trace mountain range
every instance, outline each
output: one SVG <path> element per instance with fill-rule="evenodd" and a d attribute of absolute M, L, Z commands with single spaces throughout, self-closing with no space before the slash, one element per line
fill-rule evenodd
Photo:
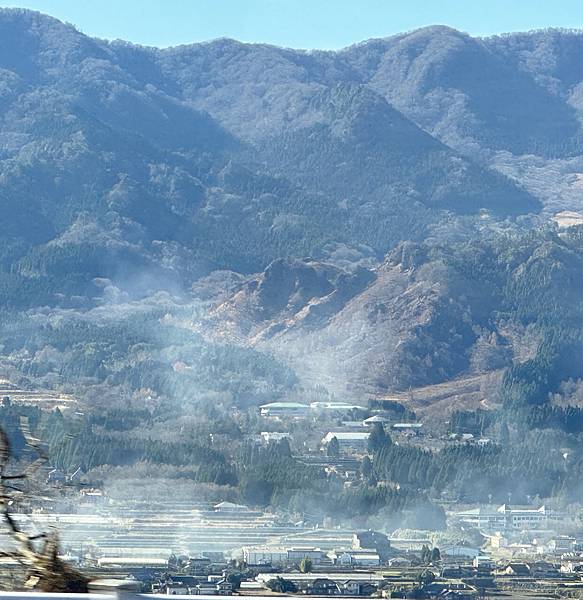
<path fill-rule="evenodd" d="M 25 10 L 0 10 L 0 198 L 4 217 L 0 248 L 0 299 L 4 324 L 27 311 L 90 310 L 107 301 L 113 288 L 128 301 L 138 302 L 164 290 L 183 302 L 206 302 L 204 314 L 193 319 L 188 327 L 213 343 L 229 343 L 266 353 L 342 393 L 359 385 L 376 394 L 512 367 L 536 355 L 537 328 L 544 308 L 561 306 L 561 293 L 578 295 L 579 249 L 576 227 L 565 236 L 551 220 L 555 212 L 583 210 L 583 32 L 550 30 L 477 39 L 442 25 L 366 42 L 338 51 L 303 51 L 225 39 L 165 49 L 94 39 L 51 17 Z M 537 312 L 515 288 L 522 280 L 523 290 L 541 286 L 547 296 Z M 534 262 L 550 277 L 541 282 L 530 274 Z"/>

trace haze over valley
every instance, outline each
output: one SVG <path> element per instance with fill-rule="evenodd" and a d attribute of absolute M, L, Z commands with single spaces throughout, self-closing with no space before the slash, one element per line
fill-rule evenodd
<path fill-rule="evenodd" d="M 17 497 L 19 514 L 36 513 L 42 527 L 52 520 L 44 514 L 91 515 L 63 521 L 63 543 L 70 556 L 95 568 L 119 548 L 132 547 L 177 518 L 190 535 L 167 529 L 161 548 L 154 543 L 142 553 L 153 561 L 188 553 L 235 551 L 254 545 L 278 547 L 292 542 L 346 544 L 355 530 L 381 530 L 394 545 L 399 538 L 492 549 L 489 529 L 463 511 L 478 506 L 509 505 L 501 512 L 510 524 L 512 504 L 529 505 L 557 536 L 581 531 L 581 476 L 583 472 L 583 31 L 551 29 L 478 38 L 445 26 L 432 26 L 332 51 L 306 51 L 225 39 L 161 49 L 93 38 L 54 18 L 28 10 L 0 9 L 0 357 L 0 422 L 17 465 L 31 463 L 31 436 L 47 463 L 35 482 L 57 484 L 50 501 Z M 96 527 L 92 515 L 107 513 L 108 521 Z M 230 557 L 249 562 L 250 550 Z M 123 532 L 112 550 L 112 531 Z"/>

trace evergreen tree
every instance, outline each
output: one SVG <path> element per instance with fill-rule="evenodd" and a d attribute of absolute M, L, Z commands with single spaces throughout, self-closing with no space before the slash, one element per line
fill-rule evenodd
<path fill-rule="evenodd" d="M 373 466 L 372 462 L 368 456 L 365 456 L 361 462 L 360 471 L 362 478 L 366 480 L 370 479 L 373 473 Z"/>
<path fill-rule="evenodd" d="M 313 565 L 312 560 L 307 557 L 305 557 L 300 561 L 299 565 L 299 569 L 301 573 L 308 573 L 312 572 Z"/>
<path fill-rule="evenodd" d="M 379 451 L 384 448 L 391 445 L 392 443 L 390 436 L 386 433 L 382 423 L 374 423 L 368 440 L 368 450 L 371 454 Z"/>
<path fill-rule="evenodd" d="M 297 586 L 291 581 L 278 576 L 278 577 L 271 579 L 264 585 L 273 592 L 280 593 L 297 593 Z"/>
<path fill-rule="evenodd" d="M 339 457 L 340 453 L 340 446 L 337 438 L 334 436 L 330 441 L 327 446 L 327 456 L 331 458 L 335 458 Z"/>

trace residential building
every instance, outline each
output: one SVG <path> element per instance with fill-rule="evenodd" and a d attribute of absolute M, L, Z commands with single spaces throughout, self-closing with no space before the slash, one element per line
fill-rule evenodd
<path fill-rule="evenodd" d="M 242 552 L 244 562 L 248 565 L 254 566 L 259 565 L 272 565 L 285 564 L 287 561 L 287 549 L 278 547 L 262 546 L 264 547 L 243 547 Z"/>
<path fill-rule="evenodd" d="M 475 589 L 469 585 L 463 582 L 435 581 L 423 587 L 424 589 L 425 597 L 434 598 L 438 598 L 441 600 L 472 600 L 477 597 L 477 593 Z"/>
<path fill-rule="evenodd" d="M 320 577 L 308 584 L 304 591 L 305 594 L 319 596 L 338 595 L 341 593 L 339 585 L 334 580 L 326 578 Z"/>
<path fill-rule="evenodd" d="M 378 589 L 376 585 L 370 582 L 351 579 L 346 581 L 341 582 L 340 587 L 341 592 L 343 595 L 354 596 L 364 596 L 371 597 Z"/>
<path fill-rule="evenodd" d="M 482 551 L 478 548 L 462 545 L 454 545 L 446 545 L 440 546 L 440 549 L 442 557 L 453 558 L 473 559 L 478 556 L 482 555 Z"/>
<path fill-rule="evenodd" d="M 559 555 L 571 552 L 575 549 L 576 538 L 569 536 L 563 535 L 561 536 L 556 536 L 550 539 L 547 545 L 548 548 L 551 553 Z"/>
<path fill-rule="evenodd" d="M 222 578 L 218 581 L 213 581 L 209 576 L 209 581 L 199 583 L 193 588 L 189 588 L 189 595 L 215 595 L 219 596 L 232 595 L 233 587 L 226 579 Z"/>
<path fill-rule="evenodd" d="M 398 550 L 407 552 L 412 551 L 420 551 L 424 545 L 425 546 L 432 547 L 432 541 L 427 538 L 393 538 L 389 538 L 390 547 Z"/>
<path fill-rule="evenodd" d="M 494 564 L 493 560 L 492 560 L 491 556 L 487 555 L 478 555 L 473 558 L 472 564 L 475 568 L 479 570 L 489 570 L 493 568 Z"/>
<path fill-rule="evenodd" d="M 531 577 L 531 571 L 529 567 L 526 563 L 516 562 L 509 563 L 500 570 L 499 574 L 521 577 Z"/>
<path fill-rule="evenodd" d="M 325 554 L 321 549 L 307 546 L 303 546 L 301 547 L 293 547 L 287 549 L 288 562 L 297 563 L 304 559 L 310 559 L 313 564 L 320 564 L 327 558 Z"/>
<path fill-rule="evenodd" d="M 413 560 L 400 556 L 398 556 L 393 558 L 389 559 L 388 563 L 387 563 L 389 567 L 394 568 L 409 568 L 413 566 L 414 562 Z"/>
<path fill-rule="evenodd" d="M 299 563 L 304 559 L 310 559 L 314 565 L 320 564 L 327 561 L 325 553 L 319 548 L 304 546 L 306 547 L 292 547 L 260 546 L 258 547 L 243 547 L 241 551 L 244 562 L 249 565 L 284 565 L 289 564 L 294 565 Z"/>
<path fill-rule="evenodd" d="M 322 445 L 327 446 L 334 437 L 338 440 L 340 451 L 345 453 L 356 452 L 366 452 L 368 444 L 369 432 L 328 432 L 322 440 Z"/>
<path fill-rule="evenodd" d="M 261 432 L 260 437 L 263 444 L 267 445 L 274 442 L 278 442 L 284 439 L 290 439 L 290 433 L 286 432 Z"/>
<path fill-rule="evenodd" d="M 329 557 L 333 560 L 336 565 L 345 566 L 364 566 L 371 567 L 378 566 L 382 563 L 378 553 L 371 550 L 339 550 L 329 554 Z"/>
<path fill-rule="evenodd" d="M 332 415 L 345 415 L 350 413 L 353 411 L 367 411 L 366 407 L 359 405 L 341 402 L 314 402 L 310 404 L 311 410 L 318 412 L 326 413 Z"/>
<path fill-rule="evenodd" d="M 551 522 L 560 522 L 564 518 L 562 514 L 554 511 L 542 505 L 540 508 L 524 507 L 515 507 L 505 504 L 499 507 L 495 510 L 481 507 L 455 513 L 454 517 L 463 523 L 488 531 L 495 531 L 533 529 L 540 528 L 547 525 Z"/>
<path fill-rule="evenodd" d="M 260 406 L 260 412 L 261 416 L 265 417 L 280 418 L 284 417 L 295 418 L 302 418 L 308 416 L 310 409 L 308 405 L 295 402 L 273 402 Z"/>
<path fill-rule="evenodd" d="M 420 432 L 424 424 L 415 422 L 416 423 L 394 423 L 391 428 L 396 431 L 416 433 Z"/>
<path fill-rule="evenodd" d="M 531 573 L 533 577 L 549 579 L 553 578 L 558 577 L 560 573 L 558 566 L 551 563 L 547 561 L 536 561 L 529 564 L 529 568 Z"/>
<path fill-rule="evenodd" d="M 250 509 L 245 505 L 238 504 L 226 501 L 224 501 L 217 504 L 213 507 L 215 512 L 230 513 L 247 513 Z"/>
<path fill-rule="evenodd" d="M 62 483 L 66 482 L 67 477 L 63 472 L 56 468 L 49 471 L 46 479 L 47 483 Z"/>
<path fill-rule="evenodd" d="M 105 497 L 103 491 L 99 489 L 93 488 L 84 488 L 80 490 L 80 496 L 83 501 L 89 503 L 99 503 L 104 501 Z"/>
<path fill-rule="evenodd" d="M 372 427 L 374 424 L 379 423 L 383 425 L 390 422 L 390 419 L 381 415 L 375 415 L 366 419 L 362 422 L 364 426 L 368 427 Z"/>

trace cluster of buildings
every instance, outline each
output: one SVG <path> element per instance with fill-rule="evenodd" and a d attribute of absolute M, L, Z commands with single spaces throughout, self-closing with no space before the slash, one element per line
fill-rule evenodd
<path fill-rule="evenodd" d="M 233 584 L 223 574 L 202 576 L 164 573 L 152 581 L 151 586 L 151 591 L 156 594 L 181 595 L 229 596 L 233 594 L 234 588 Z"/>
<path fill-rule="evenodd" d="M 451 515 L 454 520 L 464 524 L 486 532 L 539 529 L 544 528 L 554 528 L 565 520 L 565 514 L 551 509 L 543 505 L 537 508 L 533 507 L 518 507 L 504 504 L 495 509 L 480 507 L 456 512 Z"/>
<path fill-rule="evenodd" d="M 274 514 L 232 502 L 208 503 L 165 502 L 161 503 L 146 500 L 112 504 L 85 502 L 80 494 L 75 510 L 79 512 L 35 511 L 30 514 L 15 514 L 14 518 L 25 527 L 43 531 L 53 526 L 58 527 L 62 547 L 70 559 L 83 565 L 98 568 L 139 570 L 143 568 L 162 568 L 172 555 L 194 557 L 220 562 L 229 557 L 231 552 L 244 546 L 261 545 L 271 540 L 310 530 L 306 525 L 292 523 Z"/>
<path fill-rule="evenodd" d="M 357 531 L 338 528 L 311 527 L 279 521 L 274 515 L 233 502 L 226 501 L 216 504 L 187 505 L 179 503 L 159 505 L 138 502 L 88 514 L 40 513 L 16 516 L 17 520 L 33 520 L 42 530 L 53 524 L 59 526 L 67 559 L 76 562 L 87 573 L 95 577 L 131 577 L 141 585 L 141 590 L 158 594 L 220 596 L 235 594 L 259 596 L 271 594 L 273 579 L 289 582 L 297 594 L 317 596 L 405 597 L 420 590 L 425 598 L 478 599 L 483 591 L 512 594 L 517 590 L 537 591 L 563 588 L 568 591 L 583 590 L 583 536 L 555 533 L 566 524 L 564 515 L 547 507 L 523 507 L 504 505 L 493 508 L 471 509 L 449 513 L 451 522 L 482 533 L 484 544 L 440 544 L 438 558 L 427 559 L 427 550 L 435 547 L 430 535 L 411 537 L 391 537 L 377 531 Z M 527 548 L 526 533 L 536 536 L 536 549 Z M 234 568 L 240 575 L 232 577 Z"/>
<path fill-rule="evenodd" d="M 321 567 L 377 567 L 386 562 L 391 556 L 390 542 L 386 535 L 372 531 L 356 532 L 340 529 L 322 529 L 319 528 L 300 532 L 280 538 L 279 543 L 268 544 L 260 546 L 243 546 L 234 556 L 250 566 L 271 565 L 281 567 L 293 567 L 305 559 L 309 560 L 311 565 Z"/>
<path fill-rule="evenodd" d="M 334 439 L 338 442 L 339 453 L 345 455 L 359 455 L 367 452 L 370 433 L 376 424 L 382 425 L 386 430 L 399 435 L 412 436 L 419 436 L 423 431 L 423 424 L 419 422 L 396 422 L 387 414 L 377 411 L 371 416 L 365 416 L 371 412 L 365 406 L 342 402 L 314 402 L 310 404 L 305 404 L 297 402 L 273 402 L 260 406 L 260 415 L 273 423 L 290 422 L 317 417 L 330 417 L 338 420 L 338 427 L 323 434 L 318 446 L 324 451 Z M 286 439 L 292 442 L 292 436 L 289 431 L 262 431 L 259 437 L 259 442 L 265 445 Z"/>
<path fill-rule="evenodd" d="M 318 414 L 339 415 L 345 415 L 355 411 L 365 412 L 368 409 L 364 406 L 341 402 L 313 402 L 310 404 L 306 404 L 295 402 L 272 402 L 260 406 L 260 412 L 261 416 L 271 418 L 305 418 L 309 416 L 317 416 Z"/>

